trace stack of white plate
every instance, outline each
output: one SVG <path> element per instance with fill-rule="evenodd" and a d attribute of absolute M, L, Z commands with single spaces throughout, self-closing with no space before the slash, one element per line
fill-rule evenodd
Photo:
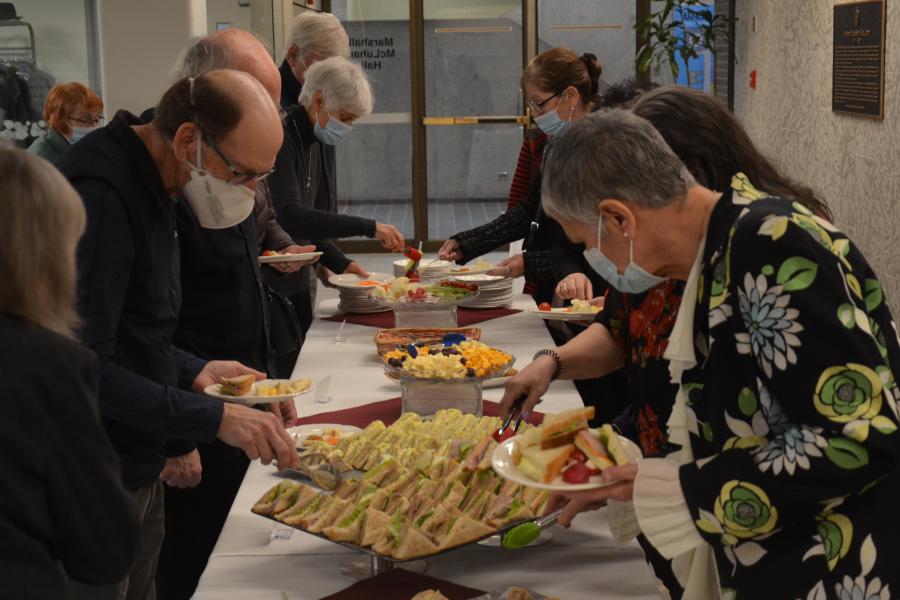
<path fill-rule="evenodd" d="M 513 280 L 502 276 L 483 274 L 467 275 L 455 276 L 454 279 L 478 285 L 479 293 L 477 297 L 463 305 L 468 308 L 497 308 L 510 306 L 513 299 Z"/>
<path fill-rule="evenodd" d="M 386 273 L 373 273 L 369 273 L 369 278 L 361 278 L 354 274 L 346 274 L 334 275 L 329 278 L 329 282 L 338 288 L 340 301 L 338 307 L 339 312 L 354 314 L 365 314 L 389 311 L 390 307 L 381 304 L 369 296 L 374 286 L 369 281 L 386 282 L 392 280 L 393 276 Z"/>
<path fill-rule="evenodd" d="M 419 271 L 420 277 L 433 278 L 441 278 L 448 277 L 450 274 L 452 263 L 448 261 L 436 259 L 422 259 L 419 264 Z M 405 276 L 408 262 L 408 259 L 404 258 L 393 262 L 394 274 L 397 277 Z"/>

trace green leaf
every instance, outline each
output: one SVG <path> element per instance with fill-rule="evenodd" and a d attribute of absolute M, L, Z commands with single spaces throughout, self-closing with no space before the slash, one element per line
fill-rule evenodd
<path fill-rule="evenodd" d="M 868 454 L 868 450 L 861 444 L 855 441 L 845 437 L 839 437 L 830 439 L 827 446 L 824 451 L 826 456 L 838 467 L 848 470 L 854 470 L 865 466 L 869 463 Z"/>
<path fill-rule="evenodd" d="M 837 315 L 841 323 L 848 329 L 852 329 L 855 325 L 855 307 L 849 303 L 844 303 L 839 306 L 837 310 Z"/>
<path fill-rule="evenodd" d="M 882 289 L 878 281 L 874 279 L 865 279 L 865 301 L 867 309 L 870 312 L 876 309 L 883 301 L 883 294 Z"/>
<path fill-rule="evenodd" d="M 740 390 L 738 401 L 739 407 L 744 416 L 751 417 L 757 412 L 758 402 L 755 394 L 749 387 L 745 387 Z"/>
<path fill-rule="evenodd" d="M 797 256 L 787 259 L 779 268 L 776 279 L 778 283 L 784 286 L 785 291 L 792 292 L 799 291 L 808 288 L 814 281 L 817 274 L 818 265 L 814 262 L 804 257 Z"/>
<path fill-rule="evenodd" d="M 713 431 L 710 423 L 706 422 L 702 422 L 702 431 L 704 439 L 708 442 L 713 442 Z"/>
<path fill-rule="evenodd" d="M 768 265 L 763 266 L 761 270 L 762 274 L 767 275 L 765 276 L 770 276 L 774 274 L 774 267 L 771 265 L 766 264 Z"/>

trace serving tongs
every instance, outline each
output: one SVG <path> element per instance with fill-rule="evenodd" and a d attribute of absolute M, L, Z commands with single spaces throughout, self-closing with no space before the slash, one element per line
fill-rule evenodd
<path fill-rule="evenodd" d="M 512 431 L 512 435 L 516 434 L 521 424 L 524 416 L 522 409 L 524 403 L 528 395 L 521 395 L 512 405 L 506 419 L 498 429 L 492 435 L 493 439 L 499 443 L 510 437 L 509 428 L 514 418 L 515 420 Z"/>
<path fill-rule="evenodd" d="M 298 468 L 288 470 L 300 474 L 312 480 L 315 485 L 324 490 L 335 490 L 342 481 L 342 475 L 329 461 L 326 455 L 320 453 L 297 451 L 300 459 Z"/>
<path fill-rule="evenodd" d="M 501 546 L 505 548 L 514 549 L 524 548 L 530 544 L 538 538 L 543 530 L 556 524 L 563 509 L 559 509 L 539 518 L 534 520 L 521 523 L 513 527 L 501 536 Z"/>

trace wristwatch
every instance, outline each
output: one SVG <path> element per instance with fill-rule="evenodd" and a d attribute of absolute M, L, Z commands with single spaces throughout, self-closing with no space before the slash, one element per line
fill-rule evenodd
<path fill-rule="evenodd" d="M 556 361 L 556 368 L 551 377 L 551 382 L 557 380 L 561 374 L 562 366 L 561 358 L 557 351 L 552 349 L 541 349 L 533 357 L 532 362 L 543 356 L 550 356 Z"/>

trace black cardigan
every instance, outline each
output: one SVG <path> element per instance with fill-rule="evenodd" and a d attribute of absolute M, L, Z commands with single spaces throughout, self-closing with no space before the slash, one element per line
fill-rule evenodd
<path fill-rule="evenodd" d="M 280 225 L 296 240 L 309 240 L 325 253 L 321 259 L 322 264 L 338 273 L 343 272 L 350 261 L 327 240 L 338 238 L 358 236 L 375 237 L 375 220 L 336 213 L 334 154 L 322 145 L 315 136 L 306 111 L 301 104 L 290 107 L 285 118 L 283 145 L 276 158 L 275 170 L 266 180 Z M 316 203 L 321 196 L 326 201 Z"/>
<path fill-rule="evenodd" d="M 122 486 L 120 468 L 116 455 L 100 423 L 97 406 L 98 367 L 94 354 L 71 340 L 18 319 L 0 314 L 0 380 L 4 384 L 0 407 L 0 470 L 3 490 L 0 497 L 0 596 L 12 598 L 67 598 L 66 577 L 90 584 L 111 584 L 121 579 L 128 571 L 137 546 L 138 516 L 134 502 Z"/>

